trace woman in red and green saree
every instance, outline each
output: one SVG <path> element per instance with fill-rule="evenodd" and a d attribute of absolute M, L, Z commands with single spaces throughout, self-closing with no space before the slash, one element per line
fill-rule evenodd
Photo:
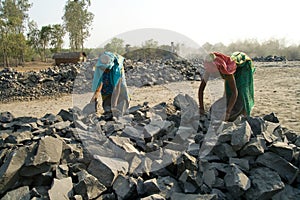
<path fill-rule="evenodd" d="M 251 111 L 254 105 L 254 93 L 253 78 L 253 74 L 255 70 L 253 62 L 249 56 L 242 52 L 235 52 L 230 56 L 228 56 L 218 52 L 211 52 L 207 57 L 204 62 L 205 71 L 203 79 L 200 84 L 198 92 L 199 104 L 199 110 L 200 114 L 204 114 L 204 107 L 203 98 L 204 90 L 211 74 L 219 73 L 224 80 L 225 86 L 225 93 L 224 97 L 226 101 L 226 107 L 225 112 L 223 115 L 223 120 L 228 121 L 234 121 L 239 115 L 250 116 Z"/>

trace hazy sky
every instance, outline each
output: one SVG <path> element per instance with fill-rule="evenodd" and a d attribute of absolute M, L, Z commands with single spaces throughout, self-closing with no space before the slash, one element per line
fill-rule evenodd
<path fill-rule="evenodd" d="M 300 16 L 298 0 L 279 0 L 275 1 L 267 0 L 253 0 L 248 2 L 240 0 L 91 0 L 91 4 L 89 11 L 95 14 L 90 37 L 85 43 L 85 47 L 98 47 L 108 41 L 113 37 L 122 35 L 128 32 L 133 33 L 137 30 L 142 29 L 148 30 L 155 29 L 163 29 L 178 33 L 201 45 L 207 42 L 214 44 L 220 42 L 227 44 L 238 40 L 251 39 L 256 39 L 260 42 L 271 39 L 284 39 L 288 45 L 293 44 L 300 44 L 300 31 L 299 22 Z M 51 24 L 63 23 L 62 18 L 66 1 L 60 0 L 29 0 L 33 4 L 29 12 L 29 16 L 32 20 L 36 21 L 39 27 Z M 155 36 L 149 34 L 150 39 L 145 32 L 136 32 L 136 41 L 139 37 L 146 40 L 151 39 L 158 40 L 154 37 L 162 37 L 158 31 Z M 66 39 L 66 47 L 68 43 Z"/>

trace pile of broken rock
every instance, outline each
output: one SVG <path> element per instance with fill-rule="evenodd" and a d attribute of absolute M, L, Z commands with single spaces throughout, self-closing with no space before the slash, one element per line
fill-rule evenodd
<path fill-rule="evenodd" d="M 6 112 L 1 113 L 0 124 L 0 195 L 1 199 L 90 199 L 140 199 L 144 200 L 159 199 L 300 199 L 300 182 L 299 169 L 300 135 L 281 126 L 274 113 L 263 117 L 252 117 L 247 120 L 240 118 L 234 122 L 215 122 L 206 117 L 199 117 L 196 103 L 189 95 L 177 95 L 172 104 L 162 103 L 150 108 L 147 103 L 131 107 L 128 114 L 118 118 L 112 118 L 108 116 L 99 116 L 77 108 L 62 110 L 57 114 L 46 114 L 43 118 L 23 117 L 14 118 L 12 113 Z"/>

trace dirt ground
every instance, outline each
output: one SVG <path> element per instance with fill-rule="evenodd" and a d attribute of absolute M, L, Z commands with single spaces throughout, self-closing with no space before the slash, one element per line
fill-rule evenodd
<path fill-rule="evenodd" d="M 37 71 L 44 69 L 46 69 L 50 67 L 53 67 L 55 65 L 54 60 L 50 59 L 49 61 L 45 62 L 37 61 L 31 62 L 27 62 L 22 66 L 17 66 L 11 67 L 15 70 L 20 72 Z M 0 71 L 4 69 L 4 67 L 0 67 Z"/>
<path fill-rule="evenodd" d="M 300 133 L 300 63 L 256 63 L 256 71 L 254 76 L 255 98 L 255 105 L 251 115 L 260 117 L 273 112 L 277 115 L 282 126 L 293 130 Z M 0 112 L 9 111 L 16 117 L 25 116 L 41 117 L 48 113 L 56 114 L 62 109 L 67 109 L 76 106 L 81 108 L 88 103 L 93 94 L 91 93 L 81 95 L 65 95 L 61 97 L 51 98 L 45 98 L 28 102 L 13 102 L 2 104 L 0 104 Z M 145 102 L 149 102 L 150 106 L 152 106 L 162 102 L 173 102 L 173 98 L 179 93 L 188 94 L 194 98 L 198 103 L 197 96 L 197 92 L 200 82 L 189 82 L 180 82 L 141 88 L 129 88 L 131 99 L 131 106 L 142 104 Z M 223 85 L 221 81 L 217 83 L 215 82 L 209 83 L 205 92 L 205 101 L 207 110 L 211 103 L 223 93 L 222 89 Z"/>

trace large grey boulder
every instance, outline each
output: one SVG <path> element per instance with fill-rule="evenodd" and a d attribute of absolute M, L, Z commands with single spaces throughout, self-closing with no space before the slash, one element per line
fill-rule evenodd
<path fill-rule="evenodd" d="M 250 171 L 250 175 L 249 177 L 251 181 L 251 187 L 246 193 L 246 199 L 251 200 L 266 200 L 270 199 L 277 193 L 284 189 L 284 184 L 281 180 L 279 175 L 271 169 L 264 167 L 260 168 L 255 168 Z"/>
<path fill-rule="evenodd" d="M 79 182 L 74 185 L 74 189 L 76 193 L 76 194 L 80 194 L 83 198 L 84 199 L 88 200 L 89 199 L 93 199 L 97 197 L 107 189 L 104 185 L 100 183 L 100 182 L 97 178 L 90 174 L 86 171 L 85 170 L 81 170 L 81 171 L 77 173 L 78 178 Z"/>
<path fill-rule="evenodd" d="M 272 152 L 266 152 L 265 154 L 261 155 L 257 158 L 256 163 L 263 165 L 269 168 L 274 170 L 285 180 L 289 183 L 291 184 L 297 177 L 299 173 L 299 168 L 290 163 L 280 156 Z"/>
<path fill-rule="evenodd" d="M 243 156 L 248 155 L 252 156 L 256 156 L 264 153 L 267 148 L 266 145 L 266 143 L 263 137 L 261 136 L 256 136 L 258 137 L 251 138 L 249 142 L 240 150 L 240 155 Z"/>
<path fill-rule="evenodd" d="M 249 178 L 234 164 L 232 164 L 229 168 L 224 178 L 226 188 L 227 188 L 231 195 L 237 199 L 241 197 L 244 193 L 246 191 L 250 188 L 251 183 Z"/>
<path fill-rule="evenodd" d="M 119 158 L 111 158 L 95 155 L 94 158 L 89 165 L 87 171 L 94 176 L 106 187 L 110 187 L 113 183 L 116 178 L 119 174 L 124 174 L 124 175 L 128 172 L 129 166 L 128 162 L 125 161 Z"/>
<path fill-rule="evenodd" d="M 1 166 L 0 169 L 0 194 L 4 193 L 16 184 L 19 179 L 19 171 L 24 164 L 25 164 L 25 160 L 27 156 L 27 151 L 25 147 L 20 147 L 20 148 L 10 152 L 7 156 L 4 162 Z"/>
<path fill-rule="evenodd" d="M 288 144 L 284 142 L 280 142 L 278 141 L 273 143 L 267 148 L 271 151 L 282 157 L 288 161 L 291 162 L 294 156 L 294 150 L 296 146 L 294 145 Z"/>
<path fill-rule="evenodd" d="M 300 189 L 298 188 L 293 187 L 289 185 L 285 185 L 284 189 L 276 194 L 272 197 L 272 200 L 296 200 L 300 199 Z"/>
<path fill-rule="evenodd" d="M 63 143 L 61 140 L 53 137 L 49 137 L 49 136 L 40 140 L 36 156 L 34 157 L 33 164 L 35 165 L 39 165 L 45 163 L 59 163 L 60 159 L 61 159 Z"/>
<path fill-rule="evenodd" d="M 247 121 L 241 123 L 236 129 L 232 131 L 232 135 L 231 142 L 232 148 L 236 151 L 240 150 L 247 142 L 249 142 L 252 132 L 251 128 Z"/>
<path fill-rule="evenodd" d="M 137 195 L 136 184 L 127 177 L 121 174 L 117 176 L 117 177 L 113 183 L 113 188 L 115 192 L 117 195 L 118 199 L 133 199 L 137 197 Z"/>
<path fill-rule="evenodd" d="M 27 186 L 22 186 L 24 187 L 20 187 L 16 189 L 10 191 L 5 194 L 1 199 L 2 200 L 30 200 L 31 196 L 30 194 L 29 187 Z"/>

